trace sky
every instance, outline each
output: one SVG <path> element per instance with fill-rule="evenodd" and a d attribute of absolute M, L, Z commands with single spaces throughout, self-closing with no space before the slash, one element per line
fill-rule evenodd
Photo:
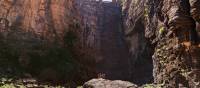
<path fill-rule="evenodd" d="M 111 0 L 102 0 L 105 1 L 113 1 Z"/>

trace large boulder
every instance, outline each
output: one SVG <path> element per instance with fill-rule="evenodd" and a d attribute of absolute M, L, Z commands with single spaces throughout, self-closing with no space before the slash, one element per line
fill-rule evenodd
<path fill-rule="evenodd" d="M 100 78 L 98 79 L 93 79 L 87 82 L 83 85 L 83 88 L 137 88 L 137 85 L 134 84 L 126 81 L 117 80 L 113 81 Z"/>

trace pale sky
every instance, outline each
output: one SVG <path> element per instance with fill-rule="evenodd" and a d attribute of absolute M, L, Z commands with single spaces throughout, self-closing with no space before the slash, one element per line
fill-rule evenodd
<path fill-rule="evenodd" d="M 111 0 L 102 0 L 105 1 L 113 1 Z"/>

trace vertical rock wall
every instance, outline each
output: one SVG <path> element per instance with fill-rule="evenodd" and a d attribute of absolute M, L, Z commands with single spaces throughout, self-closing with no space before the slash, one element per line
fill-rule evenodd
<path fill-rule="evenodd" d="M 81 35 L 83 36 L 84 51 L 87 56 L 90 55 L 90 60 L 93 61 L 93 59 L 96 67 L 95 69 L 100 78 L 101 77 L 111 79 L 119 79 L 128 80 L 130 75 L 129 72 L 129 66 L 130 66 L 129 62 L 129 58 L 128 49 L 123 38 L 124 36 L 122 32 L 122 28 L 121 9 L 118 3 L 105 2 L 92 0 L 77 0 L 77 6 L 81 15 L 81 19 L 83 24 L 84 30 Z"/>
<path fill-rule="evenodd" d="M 82 51 L 79 53 L 84 57 L 89 60 L 93 62 L 90 63 L 93 63 L 95 66 L 95 59 L 99 58 L 100 60 L 100 34 L 99 25 L 100 23 L 99 18 L 99 14 L 103 14 L 98 10 L 101 9 L 101 3 L 94 0 L 76 0 L 76 6 L 78 11 L 80 15 L 81 25 L 83 26 L 83 30 L 81 30 L 79 35 L 81 40 L 79 44 L 82 46 L 80 47 Z M 83 61 L 84 63 L 84 60 Z"/>
<path fill-rule="evenodd" d="M 114 79 L 129 80 L 130 76 L 130 60 L 127 46 L 124 38 L 125 36 L 123 33 L 122 26 L 121 7 L 116 3 L 103 3 L 102 6 L 103 10 L 99 12 L 102 13 L 99 17 L 102 21 L 102 25 L 98 25 L 101 26 L 100 31 L 101 51 L 100 49 L 102 56 L 102 61 L 101 59 L 98 63 L 97 61 L 97 69 L 101 72 L 105 73 L 108 78 L 110 79 Z"/>
<path fill-rule="evenodd" d="M 199 66 L 198 68 L 199 62 L 199 54 L 198 56 L 199 50 L 199 40 L 195 26 L 196 24 L 195 19 L 198 23 L 198 18 L 195 17 L 200 15 L 194 11 L 197 11 L 200 4 L 197 5 L 198 1 L 190 0 L 180 0 L 174 1 L 168 0 L 164 0 L 162 1 L 155 1 L 153 4 L 150 0 L 147 4 L 148 8 L 154 6 L 154 9 L 148 9 L 148 13 L 152 13 L 155 15 L 149 14 L 148 18 L 151 23 L 147 23 L 150 24 L 156 22 L 156 30 L 155 35 L 158 37 L 153 41 L 157 41 L 155 52 L 153 57 L 154 63 L 154 72 L 155 82 L 159 83 L 163 83 L 169 86 L 170 87 L 195 87 L 199 86 L 198 81 L 199 83 Z M 157 20 L 151 21 L 153 19 L 149 17 L 152 16 L 157 17 Z M 151 28 L 147 27 L 147 30 Z"/>
<path fill-rule="evenodd" d="M 61 40 L 61 38 L 59 37 L 63 36 L 64 31 L 65 31 L 70 28 L 69 27 L 70 24 L 73 24 L 73 17 L 71 16 L 75 15 L 75 11 L 73 5 L 73 1 L 69 0 L 63 0 L 59 1 L 55 0 L 36 0 L 38 1 L 32 0 L 26 0 L 28 1 L 20 0 L 1 0 L 0 3 L 0 17 L 3 18 L 7 19 L 9 22 L 9 26 L 17 28 L 15 27 L 17 27 L 27 32 L 31 32 L 35 34 L 39 35 L 44 38 L 50 37 L 49 38 L 49 40 L 55 40 L 54 37 L 60 38 L 58 39 Z"/>
<path fill-rule="evenodd" d="M 62 81 L 66 79 L 81 80 L 87 78 L 87 77 L 84 78 L 85 74 L 82 73 L 81 77 L 79 76 L 77 68 L 80 70 L 79 67 L 85 68 L 76 60 L 78 54 L 80 44 L 74 44 L 74 41 L 79 42 L 80 38 L 78 35 L 81 30 L 80 20 L 79 15 L 74 5 L 74 0 L 0 0 L 0 39 L 1 37 L 0 44 L 1 44 L 0 57 L 2 63 L 0 63 L 1 67 L 1 71 L 8 71 L 5 69 L 11 69 L 11 73 L 15 74 L 22 69 L 12 70 L 18 68 L 22 68 L 25 72 L 29 72 L 33 75 L 41 76 L 39 78 L 50 81 L 54 80 L 55 81 Z M 76 68 L 77 74 L 73 73 Z"/>
<path fill-rule="evenodd" d="M 125 38 L 127 42 L 129 50 L 129 53 L 131 57 L 130 61 L 131 65 L 131 76 L 132 74 L 131 80 L 136 83 L 139 84 L 148 83 L 153 81 L 152 72 L 153 66 L 151 56 L 152 58 L 153 51 L 153 47 L 151 47 L 150 43 L 145 36 L 145 30 L 144 11 L 144 6 L 145 0 L 125 0 L 123 3 L 123 9 L 122 7 L 123 13 L 123 18 L 124 28 Z"/>
<path fill-rule="evenodd" d="M 124 9 L 126 17 L 131 22 L 125 21 L 129 28 L 126 28 L 131 31 L 134 27 L 138 26 L 137 20 L 140 19 L 145 24 L 136 29 L 143 29 L 145 32 L 145 36 L 151 43 L 154 49 L 153 61 L 154 69 L 153 67 L 154 82 L 159 83 L 164 85 L 168 88 L 181 87 L 190 87 L 192 88 L 199 87 L 199 56 L 199 49 L 200 51 L 199 42 L 199 14 L 200 5 L 199 0 L 140 0 L 142 1 L 134 0 L 124 0 Z M 135 41 L 135 39 L 131 39 L 130 41 Z M 128 15 L 132 13 L 134 15 Z M 134 26 L 128 26 L 132 24 Z M 128 8 L 132 8 L 131 10 Z M 136 32 L 131 32 L 134 33 Z"/>

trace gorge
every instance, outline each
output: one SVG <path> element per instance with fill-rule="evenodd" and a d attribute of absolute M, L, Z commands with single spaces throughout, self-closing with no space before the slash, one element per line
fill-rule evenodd
<path fill-rule="evenodd" d="M 84 88 L 196 88 L 200 87 L 200 46 L 199 42 L 200 30 L 200 0 L 114 0 L 110 1 L 98 0 L 0 0 L 0 78 L 1 76 L 0 85 L 4 88 L 10 88 L 9 86 L 13 86 L 12 88 L 18 88 L 19 86 L 37 88 L 48 86 L 53 88 L 59 85 L 68 88 L 75 88 L 80 85 Z"/>

